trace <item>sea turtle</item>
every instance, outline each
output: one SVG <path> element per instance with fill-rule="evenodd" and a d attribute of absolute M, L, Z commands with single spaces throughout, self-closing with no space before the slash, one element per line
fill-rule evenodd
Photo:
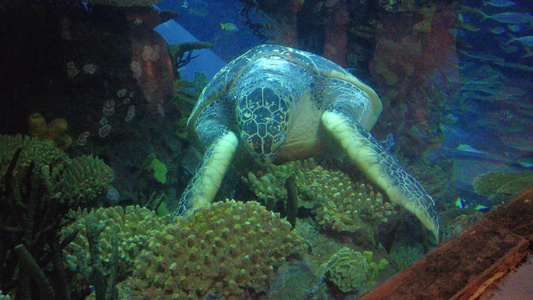
<path fill-rule="evenodd" d="M 387 193 L 392 202 L 401 205 L 417 216 L 424 226 L 432 232 L 438 241 L 439 225 L 434 200 L 413 177 L 409 175 L 369 132 L 374 126 L 382 110 L 382 103 L 375 91 L 338 65 L 318 55 L 282 46 L 266 44 L 253 48 L 231 62 L 217 73 L 201 94 L 188 121 L 188 127 L 206 148 L 203 161 L 182 195 L 177 214 L 209 205 L 213 201 L 232 159 L 237 151 L 247 152 L 260 164 L 298 159 L 314 155 L 342 153 L 348 156 L 365 175 Z"/>

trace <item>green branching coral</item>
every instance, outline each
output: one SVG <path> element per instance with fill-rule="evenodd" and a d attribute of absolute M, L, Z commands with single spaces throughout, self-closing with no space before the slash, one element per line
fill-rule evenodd
<path fill-rule="evenodd" d="M 14 173 L 17 174 L 19 169 L 24 168 L 30 165 L 30 163 L 35 163 L 38 169 L 45 165 L 55 164 L 67 158 L 66 154 L 61 150 L 57 148 L 53 142 L 46 140 L 41 140 L 34 137 L 18 135 L 13 136 L 5 135 L 0 135 L 0 178 L 3 178 L 8 167 L 17 149 L 21 148 L 22 150 L 17 163 L 17 168 Z M 4 183 L 1 180 L 0 186 Z"/>
<path fill-rule="evenodd" d="M 129 206 L 125 208 L 118 207 L 100 208 L 93 213 L 89 220 L 97 226 L 104 228 L 98 238 L 99 254 L 105 274 L 109 275 L 111 268 L 113 249 L 111 242 L 115 237 L 118 245 L 119 266 L 117 276 L 119 281 L 123 279 L 134 270 L 134 261 L 140 252 L 147 247 L 149 238 L 157 232 L 161 232 L 169 222 L 157 217 L 154 211 L 137 206 Z M 69 270 L 81 276 L 72 282 L 82 286 L 82 282 L 89 282 L 90 272 L 90 258 L 88 236 L 86 222 L 89 215 L 86 209 L 75 213 L 76 221 L 63 230 L 62 236 L 67 238 L 73 231 L 78 231 L 76 238 L 69 244 L 65 250 Z"/>
<path fill-rule="evenodd" d="M 260 293 L 266 290 L 267 280 L 273 276 L 275 270 L 289 255 L 300 253 L 306 248 L 301 237 L 291 230 L 291 225 L 256 202 L 241 203 L 233 201 L 219 202 L 205 208 L 198 209 L 193 215 L 178 218 L 174 224 L 170 225 L 164 230 L 153 235 L 148 242 L 148 247 L 142 251 L 136 262 L 136 269 L 130 283 L 132 296 L 136 299 L 151 299 L 158 296 L 167 299 L 195 298 L 202 299 L 213 296 L 245 298 L 248 293 Z"/>
<path fill-rule="evenodd" d="M 57 198 L 69 204 L 71 208 L 82 207 L 101 194 L 113 180 L 113 170 L 101 160 L 95 157 L 86 155 L 72 159 L 68 158 L 64 152 L 56 147 L 54 143 L 48 140 L 43 140 L 33 137 L 19 135 L 9 136 L 0 135 L 0 179 L 4 177 L 7 169 L 17 149 L 22 149 L 13 174 L 16 175 L 31 164 L 35 165 L 34 170 L 38 181 L 44 182 L 48 188 L 48 198 Z M 0 180 L 1 188 L 4 180 Z"/>
<path fill-rule="evenodd" d="M 114 179 L 112 169 L 108 166 L 99 158 L 91 156 L 83 155 L 83 156 L 67 160 L 61 182 L 62 190 L 62 198 L 71 200 L 83 207 L 87 205 L 92 200 L 102 193 L 110 184 Z"/>

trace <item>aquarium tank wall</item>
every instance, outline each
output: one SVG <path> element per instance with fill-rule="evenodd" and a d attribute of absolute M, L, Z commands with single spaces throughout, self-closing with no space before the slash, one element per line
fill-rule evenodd
<path fill-rule="evenodd" d="M 509 0 L 374 0 L 237 0 L 71 0 L 67 1 L 2 0 L 0 8 L 0 299 L 355 299 L 367 293 L 533 186 L 533 14 L 529 1 Z"/>

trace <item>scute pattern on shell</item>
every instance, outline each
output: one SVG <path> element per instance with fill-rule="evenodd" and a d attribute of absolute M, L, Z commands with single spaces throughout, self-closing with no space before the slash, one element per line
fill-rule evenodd
<path fill-rule="evenodd" d="M 373 89 L 362 82 L 345 69 L 331 61 L 320 56 L 312 53 L 291 48 L 270 44 L 266 44 L 252 48 L 236 59 L 232 61 L 221 70 L 215 76 L 208 84 L 201 94 L 192 112 L 187 125 L 190 131 L 194 131 L 197 124 L 195 124 L 199 114 L 212 102 L 219 99 L 224 98 L 242 72 L 250 63 L 259 58 L 264 56 L 273 55 L 279 56 L 294 63 L 298 64 L 313 74 L 327 78 L 334 78 L 348 82 L 358 87 L 368 94 L 372 107 L 378 117 L 383 108 L 381 101 Z M 233 101 L 229 97 L 224 101 Z"/>

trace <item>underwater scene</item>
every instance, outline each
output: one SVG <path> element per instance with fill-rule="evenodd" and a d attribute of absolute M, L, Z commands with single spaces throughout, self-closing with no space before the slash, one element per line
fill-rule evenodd
<path fill-rule="evenodd" d="M 0 299 L 358 299 L 533 186 L 533 2 L 516 0 L 124 0 L 0 0 Z"/>

